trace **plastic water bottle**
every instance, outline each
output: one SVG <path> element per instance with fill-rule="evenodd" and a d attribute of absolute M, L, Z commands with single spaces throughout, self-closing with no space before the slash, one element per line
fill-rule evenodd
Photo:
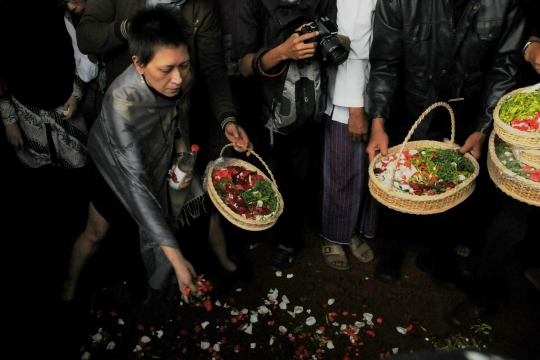
<path fill-rule="evenodd" d="M 199 149 L 198 145 L 193 144 L 190 151 L 186 153 L 181 153 L 177 154 L 177 158 L 175 163 L 170 171 L 170 175 L 169 184 L 173 189 L 177 189 L 183 184 L 185 179 L 193 170 Z"/>

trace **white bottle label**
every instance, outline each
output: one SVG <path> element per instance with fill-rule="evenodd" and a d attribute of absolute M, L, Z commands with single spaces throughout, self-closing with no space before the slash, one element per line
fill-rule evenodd
<path fill-rule="evenodd" d="M 179 169 L 177 166 L 174 166 L 172 170 L 171 175 L 169 182 L 170 187 L 174 189 L 178 189 L 179 187 L 183 182 L 187 174 Z"/>

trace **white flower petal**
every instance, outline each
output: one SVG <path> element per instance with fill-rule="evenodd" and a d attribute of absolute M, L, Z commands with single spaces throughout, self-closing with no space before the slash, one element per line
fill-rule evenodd
<path fill-rule="evenodd" d="M 235 310 L 231 310 L 230 314 L 233 316 L 235 316 L 239 314 L 238 310 L 234 309 Z"/>
<path fill-rule="evenodd" d="M 334 326 L 338 326 L 341 325 L 337 322 L 333 322 L 332 325 Z"/>
<path fill-rule="evenodd" d="M 215 305 L 219 307 L 222 305 L 220 301 L 218 300 L 216 300 Z"/>
<path fill-rule="evenodd" d="M 277 277 L 281 277 L 282 275 L 282 271 L 276 271 L 275 274 Z"/>
<path fill-rule="evenodd" d="M 144 341 L 142 342 L 147 343 L 151 341 L 151 339 L 147 336 L 142 336 L 141 341 Z"/>
<path fill-rule="evenodd" d="M 138 352 L 142 350 L 142 347 L 140 345 L 136 345 L 133 351 L 134 352 Z"/>
<path fill-rule="evenodd" d="M 399 349 L 400 348 L 393 348 L 391 349 L 393 353 L 393 354 L 397 354 Z"/>
<path fill-rule="evenodd" d="M 209 324 L 209 323 L 210 322 L 206 321 L 202 323 L 201 322 L 201 326 L 204 330 Z"/>
<path fill-rule="evenodd" d="M 326 344 L 328 349 L 333 349 L 335 348 L 332 341 L 328 341 Z"/>
<path fill-rule="evenodd" d="M 245 330 L 243 331 L 248 334 L 252 334 L 252 329 L 253 327 L 251 323 L 249 326 L 247 326 Z"/>
<path fill-rule="evenodd" d="M 263 305 L 259 307 L 257 311 L 259 312 L 257 313 L 263 314 L 263 315 L 268 313 L 269 311 L 269 309 L 264 305 Z"/>
<path fill-rule="evenodd" d="M 280 309 L 285 310 L 287 307 L 287 303 L 283 301 L 280 303 L 279 304 Z"/>
<path fill-rule="evenodd" d="M 346 329 L 347 327 L 347 325 L 346 324 L 342 324 L 340 327 L 341 332 L 342 331 Z"/>
<path fill-rule="evenodd" d="M 251 349 L 255 349 L 256 347 L 256 343 L 250 343 L 250 347 Z"/>
<path fill-rule="evenodd" d="M 241 311 L 244 315 L 248 314 L 249 310 L 246 308 L 242 309 Z"/>
<path fill-rule="evenodd" d="M 363 316 L 367 321 L 371 321 L 373 317 L 373 314 L 368 313 L 364 313 Z"/>
<path fill-rule="evenodd" d="M 294 313 L 296 314 L 304 312 L 303 311 L 303 307 L 301 306 L 296 306 L 294 309 Z"/>
<path fill-rule="evenodd" d="M 316 319 L 313 317 L 308 317 L 306 320 L 306 325 L 310 326 L 316 323 Z"/>
<path fill-rule="evenodd" d="M 125 323 L 124 322 L 120 317 L 118 320 L 118 324 L 120 325 L 124 325 Z"/>
<path fill-rule="evenodd" d="M 312 312 L 310 311 L 312 310 L 308 309 L 305 311 L 310 314 Z"/>
<path fill-rule="evenodd" d="M 237 288 L 236 290 L 237 292 L 241 292 L 242 290 L 242 288 Z"/>
<path fill-rule="evenodd" d="M 217 352 L 219 352 L 221 348 L 221 347 L 220 343 L 216 343 L 213 347 L 213 350 Z"/>
<path fill-rule="evenodd" d="M 274 337 L 272 336 L 269 342 L 269 345 L 272 345 L 274 341 Z"/>
<path fill-rule="evenodd" d="M 398 329 L 396 330 L 402 334 L 406 334 L 407 333 L 407 329 L 399 326 L 395 328 Z"/>
<path fill-rule="evenodd" d="M 206 342 L 202 341 L 200 345 L 200 348 L 203 350 L 205 350 L 209 348 L 210 347 L 210 343 L 208 342 Z"/>
<path fill-rule="evenodd" d="M 279 326 L 278 330 L 281 332 L 287 332 L 287 328 L 281 325 L 282 326 Z"/>
<path fill-rule="evenodd" d="M 330 298 L 331 299 L 328 299 L 327 303 L 329 304 L 327 305 L 331 305 L 334 304 L 335 300 L 334 298 Z"/>
<path fill-rule="evenodd" d="M 295 317 L 295 313 L 291 311 L 287 311 L 294 319 Z"/>
<path fill-rule="evenodd" d="M 250 321 L 251 323 L 255 323 L 258 322 L 258 317 L 257 315 L 259 314 L 252 314 L 250 317 Z"/>
<path fill-rule="evenodd" d="M 157 333 L 157 337 L 160 338 L 163 336 L 163 330 L 158 330 Z"/>
<path fill-rule="evenodd" d="M 229 306 L 226 302 L 223 306 L 225 308 L 230 308 L 230 304 Z"/>
<path fill-rule="evenodd" d="M 290 302 L 287 296 L 283 295 L 282 297 L 282 301 L 288 304 L 289 302 L 290 304 Z"/>
<path fill-rule="evenodd" d="M 111 350 L 114 349 L 115 345 L 116 344 L 112 341 L 111 341 L 107 344 L 106 348 L 107 350 Z"/>
<path fill-rule="evenodd" d="M 96 334 L 92 336 L 92 338 L 94 342 L 98 342 L 102 340 L 103 338 L 103 337 L 100 333 L 96 333 Z"/>
<path fill-rule="evenodd" d="M 86 351 L 81 358 L 81 360 L 89 360 L 91 356 L 91 354 L 90 353 Z"/>
<path fill-rule="evenodd" d="M 286 278 L 287 277 L 289 279 L 293 277 L 295 275 L 291 274 L 287 274 Z"/>

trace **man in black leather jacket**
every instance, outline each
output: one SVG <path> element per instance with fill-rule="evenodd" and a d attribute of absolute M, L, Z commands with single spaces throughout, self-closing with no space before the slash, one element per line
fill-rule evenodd
<path fill-rule="evenodd" d="M 368 86 L 368 110 L 372 123 L 370 140 L 367 149 L 371 160 L 379 150 L 385 156 L 389 145 L 401 144 L 407 133 L 423 111 L 431 105 L 440 101 L 448 102 L 452 106 L 456 121 L 456 143 L 461 145 L 460 153 L 470 152 L 478 160 L 482 154 L 482 146 L 492 127 L 492 113 L 500 97 L 517 86 L 523 60 L 521 53 L 525 38 L 525 22 L 518 0 L 379 0 L 375 14 L 372 49 L 370 54 L 371 74 Z M 413 232 L 415 228 L 428 236 L 433 256 L 420 259 L 419 267 L 429 273 L 432 279 L 442 286 L 457 290 L 456 278 L 457 266 L 448 262 L 450 245 L 458 237 L 470 236 L 465 221 L 472 220 L 476 230 L 481 229 L 479 217 L 488 216 L 484 202 L 481 211 L 478 207 L 472 208 L 477 203 L 473 198 L 442 214 L 420 216 L 401 214 L 385 208 L 381 215 L 380 223 L 382 248 L 379 253 L 381 260 L 378 265 L 376 275 L 382 281 L 391 283 L 397 280 L 405 243 L 409 241 L 403 227 L 383 225 L 399 221 Z M 450 121 L 447 109 L 439 108 L 429 113 L 415 131 L 411 140 L 442 140 L 450 137 Z M 478 178 L 476 193 L 487 190 L 490 184 L 481 185 Z M 398 91 L 403 86 L 404 96 Z M 437 258 L 436 252 L 445 255 Z"/>

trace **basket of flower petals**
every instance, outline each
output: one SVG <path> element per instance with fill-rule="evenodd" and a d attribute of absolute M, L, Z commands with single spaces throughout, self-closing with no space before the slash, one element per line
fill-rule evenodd
<path fill-rule="evenodd" d="M 246 230 L 259 231 L 267 229 L 273 226 L 283 211 L 284 203 L 272 173 L 264 161 L 251 149 L 251 153 L 261 161 L 271 178 L 269 178 L 255 166 L 245 161 L 235 158 L 223 157 L 223 151 L 233 144 L 227 144 L 222 150 L 219 158 L 208 165 L 204 182 L 210 198 L 216 207 L 225 218 L 237 226 Z"/>
<path fill-rule="evenodd" d="M 491 134 L 489 140 L 487 165 L 490 177 L 499 189 L 508 195 L 518 200 L 534 206 L 540 206 L 540 168 L 531 166 L 522 162 L 517 158 L 512 150 L 512 146 L 501 139 L 495 129 Z"/>
<path fill-rule="evenodd" d="M 500 139 L 510 145 L 514 145 L 523 149 L 540 149 L 540 84 L 535 85 L 515 90 L 501 97 L 493 113 L 494 122 L 494 128 Z"/>
<path fill-rule="evenodd" d="M 475 158 L 468 153 L 463 155 L 456 151 L 460 147 L 454 143 L 455 129 L 454 115 L 450 106 L 443 102 L 438 102 L 426 109 L 415 123 L 402 144 L 389 149 L 386 156 L 378 154 L 369 165 L 369 189 L 374 198 L 385 206 L 401 212 L 420 215 L 444 212 L 464 201 L 473 191 L 475 187 L 475 180 L 479 172 L 479 165 Z M 443 106 L 447 108 L 451 117 L 451 139 L 441 142 L 428 140 L 408 141 L 416 128 L 426 115 L 437 106 Z"/>

